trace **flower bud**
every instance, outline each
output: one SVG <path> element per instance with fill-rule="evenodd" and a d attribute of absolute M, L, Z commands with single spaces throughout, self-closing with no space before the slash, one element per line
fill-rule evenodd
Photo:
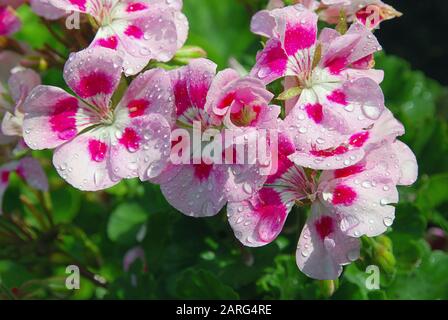
<path fill-rule="evenodd" d="M 339 280 L 337 279 L 335 280 L 323 280 L 319 281 L 319 285 L 321 293 L 325 298 L 330 298 L 335 292 L 339 286 Z"/>
<path fill-rule="evenodd" d="M 207 54 L 205 50 L 199 47 L 186 45 L 187 46 L 185 46 L 178 50 L 173 59 L 176 62 L 182 64 L 188 64 L 190 60 L 200 58 L 204 58 L 208 55 Z"/>
<path fill-rule="evenodd" d="M 374 262 L 378 264 L 386 273 L 393 273 L 395 269 L 396 261 L 393 253 L 392 246 L 392 242 L 389 237 L 383 236 L 378 236 L 373 242 L 373 254 Z"/>

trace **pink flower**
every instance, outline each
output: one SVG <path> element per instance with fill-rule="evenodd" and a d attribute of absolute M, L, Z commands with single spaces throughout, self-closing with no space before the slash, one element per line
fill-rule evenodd
<path fill-rule="evenodd" d="M 224 135 L 223 129 L 239 130 L 249 137 L 256 136 L 258 127 L 275 127 L 280 110 L 278 106 L 268 105 L 273 95 L 266 90 L 262 82 L 250 77 L 240 78 L 236 71 L 228 69 L 220 72 L 215 76 L 217 65 L 206 59 L 193 60 L 188 66 L 170 72 L 172 82 L 174 90 L 177 118 L 176 123 L 178 128 L 193 129 L 193 121 L 200 121 L 203 130 L 214 129 L 218 131 L 217 135 Z M 196 165 L 191 161 L 187 164 L 170 164 L 163 174 L 153 181 L 161 184 L 161 189 L 166 199 L 178 210 L 187 215 L 198 217 L 214 215 L 220 211 L 228 201 L 237 201 L 249 197 L 263 185 L 266 177 L 260 173 L 258 160 L 255 164 L 225 164 L 223 154 L 222 163 L 218 163 L 212 159 L 197 159 Z M 195 160 L 195 155 L 187 155 L 189 160 Z M 232 148 L 228 141 L 225 141 L 227 147 Z M 180 142 L 175 140 L 174 146 Z"/>
<path fill-rule="evenodd" d="M 17 67 L 12 70 L 12 73 L 8 81 L 8 88 L 6 89 L 0 83 L 0 112 L 4 111 L 4 114 L 0 129 L 0 142 L 6 140 L 12 140 L 6 137 L 22 137 L 23 109 L 23 103 L 33 88 L 41 84 L 40 76 L 35 71 L 21 67 Z M 8 136 L 3 138 L 1 136 Z"/>
<path fill-rule="evenodd" d="M 0 68 L 0 82 L 5 83 L 7 82 L 11 74 L 11 70 L 15 67 L 19 66 L 21 61 L 23 58 L 23 56 L 16 52 L 9 50 L 4 50 L 0 51 L 0 65 L 2 65 L 2 68 Z M 23 49 L 26 50 L 28 49 L 24 46 L 22 46 Z M 21 43 L 18 44 L 21 45 Z"/>
<path fill-rule="evenodd" d="M 48 181 L 46 176 L 38 160 L 29 157 L 16 161 L 10 162 L 4 165 L 0 166 L 0 214 L 2 213 L 3 201 L 3 197 L 6 190 L 9 184 L 10 174 L 14 172 L 30 186 L 38 190 L 44 191 L 48 191 Z"/>
<path fill-rule="evenodd" d="M 322 0 L 322 4 L 326 6 L 319 14 L 321 19 L 326 22 L 336 24 L 338 20 L 341 11 L 345 12 L 349 22 L 358 22 L 364 25 L 370 29 L 376 29 L 383 21 L 392 19 L 396 17 L 400 17 L 402 14 L 390 6 L 379 0 Z"/>
<path fill-rule="evenodd" d="M 46 19 L 51 20 L 56 20 L 66 15 L 67 14 L 65 9 L 60 9 L 56 7 L 50 3 L 50 0 L 30 0 L 30 5 L 32 10 L 38 15 Z"/>
<path fill-rule="evenodd" d="M 18 31 L 19 30 L 21 26 L 21 22 L 17 15 L 12 7 L 0 5 L 0 36 L 8 36 Z"/>
<path fill-rule="evenodd" d="M 324 29 L 317 41 L 317 15 L 298 5 L 270 11 L 262 11 L 254 16 L 251 29 L 256 33 L 270 37 L 264 49 L 258 56 L 251 74 L 268 83 L 286 75 L 285 85 L 286 89 L 297 88 L 301 95 L 286 103 L 288 115 L 286 121 L 295 140 L 298 154 L 294 161 L 299 165 L 316 169 L 335 169 L 341 166 L 348 166 L 362 158 L 362 154 L 351 152 L 343 145 L 351 135 L 371 126 L 381 115 L 385 107 L 383 93 L 374 78 L 356 70 L 370 69 L 371 64 L 363 62 L 372 60 L 372 54 L 380 49 L 378 42 L 371 32 L 359 24 L 353 24 L 345 35 L 341 36 L 334 30 Z"/>
<path fill-rule="evenodd" d="M 0 6 L 10 6 L 15 9 L 19 7 L 27 1 L 25 0 L 0 0 Z"/>
<path fill-rule="evenodd" d="M 400 141 L 385 142 L 380 146 L 369 151 L 361 161 L 349 167 L 337 170 L 323 171 L 316 183 L 314 172 L 307 176 L 302 168 L 288 160 L 288 156 L 294 152 L 295 147 L 289 139 L 283 137 L 279 144 L 279 159 L 282 163 L 277 173 L 269 177 L 264 188 L 251 198 L 241 202 L 229 203 L 228 210 L 229 221 L 237 237 L 244 245 L 257 247 L 271 242 L 278 236 L 295 201 L 312 202 L 311 213 L 302 231 L 297 250 L 297 262 L 299 269 L 312 278 L 321 279 L 336 279 L 342 271 L 342 266 L 358 259 L 360 246 L 358 238 L 364 235 L 372 237 L 385 232 L 393 223 L 395 208 L 391 205 L 398 202 L 397 185 L 409 185 L 415 182 L 417 175 L 417 165 L 415 157 L 410 149 Z"/>
<path fill-rule="evenodd" d="M 297 4 L 301 4 L 308 9 L 312 11 L 313 11 L 317 10 L 320 6 L 320 5 L 319 1 L 315 0 L 295 0 L 293 3 Z M 284 1 L 282 0 L 270 0 L 267 6 L 267 9 L 270 10 L 284 7 L 285 5 Z"/>
<path fill-rule="evenodd" d="M 186 39 L 188 31 L 188 23 L 186 17 L 180 12 L 182 5 L 182 0 L 175 0 L 171 1 L 159 0 L 150 1 L 146 0 L 137 1 L 127 0 L 123 1 L 113 0 L 49 0 L 50 4 L 58 8 L 85 13 L 90 15 L 95 19 L 99 26 L 98 32 L 90 47 L 104 47 L 114 50 L 123 58 L 125 75 L 134 75 L 141 71 L 148 63 L 152 59 L 166 62 L 170 60 L 178 49 L 182 46 Z"/>
<path fill-rule="evenodd" d="M 60 175 L 68 182 L 78 189 L 91 191 L 103 189 L 113 186 L 123 179 L 137 177 L 144 179 L 152 178 L 161 172 L 169 156 L 169 136 L 172 119 L 173 106 L 170 101 L 172 92 L 168 75 L 163 70 L 153 69 L 138 76 L 131 84 L 116 107 L 111 104 L 111 98 L 120 81 L 122 61 L 112 50 L 104 48 L 95 48 L 82 51 L 71 55 L 64 69 L 64 80 L 79 98 L 74 97 L 60 88 L 49 86 L 38 86 L 31 92 L 24 105 L 25 116 L 23 124 L 25 141 L 30 148 L 35 150 L 56 148 L 53 158 L 53 163 Z"/>

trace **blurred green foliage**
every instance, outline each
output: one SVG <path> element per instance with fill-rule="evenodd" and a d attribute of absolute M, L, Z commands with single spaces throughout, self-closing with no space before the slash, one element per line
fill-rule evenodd
<path fill-rule="evenodd" d="M 384 237 L 363 240 L 362 259 L 346 268 L 339 281 L 329 283 L 309 279 L 297 269 L 294 254 L 305 212 L 296 209 L 290 214 L 283 233 L 274 243 L 259 249 L 244 248 L 235 239 L 223 213 L 211 218 L 197 219 L 184 216 L 170 207 L 164 199 L 158 187 L 148 183 L 142 184 L 135 180 L 125 181 L 103 193 L 83 193 L 68 186 L 57 175 L 51 165 L 51 152 L 36 152 L 35 156 L 41 159 L 50 177 L 51 193 L 44 198 L 49 208 L 44 208 L 36 195 L 14 177 L 5 197 L 5 210 L 21 217 L 31 224 L 30 235 L 18 233 L 14 222 L 0 217 L 0 298 L 14 298 L 131 299 L 175 298 L 258 299 L 448 299 L 448 254 L 442 251 L 432 251 L 425 237 L 430 226 L 436 226 L 448 232 L 448 155 L 447 90 L 399 58 L 382 54 L 377 56 L 377 68 L 385 70 L 385 78 L 382 84 L 388 106 L 406 127 L 407 132 L 403 139 L 416 153 L 420 167 L 419 181 L 412 187 L 402 189 L 394 225 Z M 261 41 L 249 32 L 250 16 L 263 5 L 263 1 L 211 0 L 185 0 L 185 10 L 190 22 L 189 44 L 204 48 L 221 69 L 227 67 L 229 58 L 236 58 L 245 68 L 250 69 Z M 16 36 L 37 48 L 48 42 L 59 47 L 40 22 L 29 10 L 23 9 L 21 13 L 26 27 Z M 70 264 L 82 266 L 81 290 L 65 290 L 65 267 Z M 48 209 L 53 213 L 52 225 L 40 225 L 18 196 L 25 195 L 41 213 Z M 367 290 L 365 283 L 367 278 L 366 267 L 372 264 L 380 264 L 381 286 L 379 290 Z M 144 263 L 138 258 L 127 273 L 123 268 L 123 259 L 128 250 L 137 246 L 144 248 Z M 52 70 L 43 78 L 46 84 L 64 86 L 59 72 Z M 100 280 L 94 275 L 100 275 L 107 281 Z"/>

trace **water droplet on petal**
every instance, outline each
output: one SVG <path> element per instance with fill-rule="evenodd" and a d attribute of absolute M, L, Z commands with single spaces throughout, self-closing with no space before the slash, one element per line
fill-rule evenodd
<path fill-rule="evenodd" d="M 393 218 L 389 217 L 385 217 L 383 220 L 384 225 L 387 227 L 388 227 L 392 226 L 393 222 Z"/>

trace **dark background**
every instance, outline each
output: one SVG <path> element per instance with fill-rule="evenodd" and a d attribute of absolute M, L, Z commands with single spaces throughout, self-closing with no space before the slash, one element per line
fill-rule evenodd
<path fill-rule="evenodd" d="M 447 63 L 448 55 L 448 0 L 385 0 L 385 2 L 405 14 L 400 18 L 385 22 L 381 24 L 381 29 L 375 33 L 384 49 L 387 53 L 397 55 L 409 61 L 414 69 L 419 69 L 425 72 L 427 76 L 435 79 L 445 85 L 448 85 L 448 67 Z"/>

